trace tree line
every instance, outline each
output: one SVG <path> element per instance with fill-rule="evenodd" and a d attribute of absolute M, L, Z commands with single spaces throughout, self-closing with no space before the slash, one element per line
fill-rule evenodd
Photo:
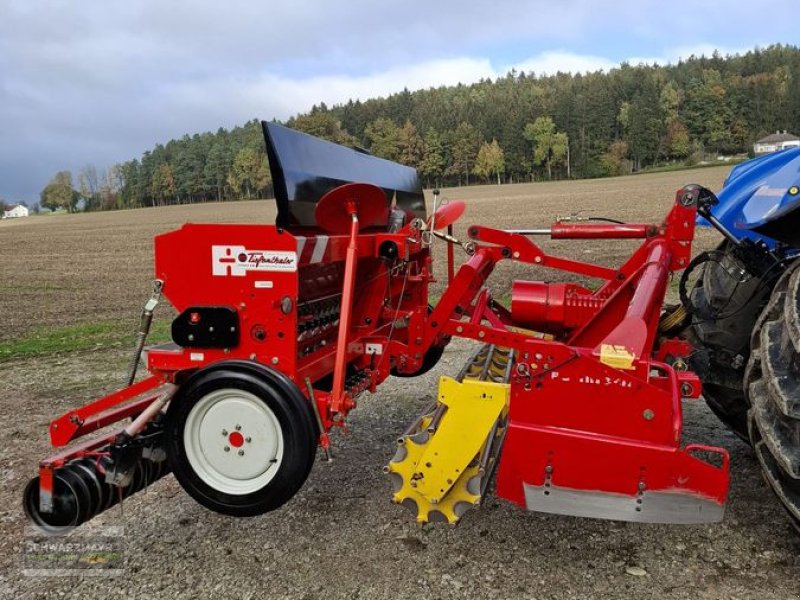
<path fill-rule="evenodd" d="M 800 123 L 800 47 L 777 45 L 739 55 L 693 57 L 665 66 L 623 64 L 604 73 L 540 75 L 513 71 L 495 80 L 400 93 L 364 101 L 354 100 L 331 107 L 321 104 L 285 122 L 290 127 L 418 168 L 427 185 L 464 185 L 479 182 L 501 183 L 559 178 L 580 178 L 619 175 L 667 163 L 693 164 L 707 158 L 748 152 L 754 141 L 773 131 L 796 129 Z M 237 128 L 188 136 L 159 145 L 136 159 L 116 165 L 101 173 L 89 164 L 74 177 L 67 171 L 58 173 L 41 193 L 42 206 L 95 210 L 259 197 L 271 194 L 271 182 L 259 123 L 255 119 Z"/>
<path fill-rule="evenodd" d="M 105 170 L 99 170 L 92 164 L 84 166 L 75 176 L 69 171 L 59 171 L 40 193 L 41 206 L 52 210 L 63 209 L 72 212 L 81 207 L 85 210 L 107 210 L 259 197 L 270 192 L 271 181 L 259 122 L 254 120 L 228 131 L 221 127 L 216 133 L 197 134 L 157 145 L 139 158 L 112 166 Z"/>

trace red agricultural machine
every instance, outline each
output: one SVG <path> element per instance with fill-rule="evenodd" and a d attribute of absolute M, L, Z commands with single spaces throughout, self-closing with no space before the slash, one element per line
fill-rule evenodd
<path fill-rule="evenodd" d="M 432 369 L 453 336 L 474 340 L 476 349 L 459 373 L 441 378 L 436 401 L 398 437 L 397 451 L 385 469 L 394 487 L 394 500 L 412 509 L 418 522 L 456 522 L 468 508 L 480 503 L 496 471 L 495 494 L 531 511 L 644 522 L 701 523 L 721 520 L 728 490 L 728 455 L 725 449 L 682 443 L 682 398 L 699 398 L 702 383 L 686 364 L 692 345 L 668 333 L 683 316 L 662 310 L 670 276 L 689 265 L 696 218 L 715 200 L 712 193 L 696 185 L 681 189 L 662 224 L 561 221 L 547 229 L 507 231 L 476 224 L 467 228 L 467 240 L 455 239 L 453 225 L 465 209 L 462 202 L 444 203 L 427 216 L 420 180 L 412 169 L 267 123 L 263 124 L 279 209 L 276 225 L 188 225 L 155 238 L 156 292 L 143 313 L 143 326 L 128 387 L 55 418 L 49 430 L 52 446 L 65 449 L 43 461 L 24 494 L 25 511 L 33 523 L 47 532 L 80 524 L 171 471 L 190 496 L 211 510 L 234 516 L 251 516 L 275 509 L 291 499 L 307 478 L 319 450 L 330 455 L 329 431 L 344 426 L 361 393 L 372 392 L 390 376 L 411 377 Z M 532 241 L 537 234 L 556 239 L 640 239 L 641 246 L 621 265 L 609 267 L 553 256 Z M 550 268 L 587 277 L 597 285 L 521 280 L 513 282 L 510 310 L 495 300 L 486 282 L 500 261 L 524 262 L 534 274 Z M 180 313 L 172 324 L 172 343 L 146 349 L 147 378 L 134 378 L 155 304 L 162 293 Z M 433 242 L 446 246 L 447 284 L 436 305 L 429 304 Z M 457 268 L 455 250 L 466 257 Z"/>

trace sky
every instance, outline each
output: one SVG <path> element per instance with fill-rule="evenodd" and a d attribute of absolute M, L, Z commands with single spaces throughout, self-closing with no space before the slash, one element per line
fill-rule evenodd
<path fill-rule="evenodd" d="M 793 0 L 734 1 L 568 0 L 494 0 L 481 2 L 438 0 L 294 0 L 290 2 L 255 0 L 0 0 L 0 199 L 33 202 L 56 171 L 94 164 L 100 169 L 140 156 L 143 151 L 181 135 L 232 127 L 254 118 L 284 120 L 324 101 L 327 105 L 411 90 L 501 76 L 511 69 L 544 73 L 608 70 L 623 61 L 667 64 L 694 54 L 735 53 L 776 43 L 800 43 Z"/>

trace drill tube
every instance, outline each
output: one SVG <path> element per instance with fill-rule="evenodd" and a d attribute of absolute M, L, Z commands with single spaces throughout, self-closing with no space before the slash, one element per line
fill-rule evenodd
<path fill-rule="evenodd" d="M 153 318 L 153 312 L 145 310 L 142 315 L 141 321 L 134 352 L 129 365 L 129 373 L 127 381 L 128 386 L 132 385 L 135 380 L 139 363 L 144 347 L 147 338 L 149 333 Z"/>
<path fill-rule="evenodd" d="M 338 412 L 344 399 L 344 379 L 347 366 L 347 342 L 349 335 L 350 321 L 352 312 L 353 294 L 355 282 L 358 244 L 359 220 L 356 211 L 352 210 L 351 215 L 352 219 L 349 244 L 347 249 L 345 266 L 343 290 L 341 304 L 337 342 L 334 367 L 334 377 L 332 393 L 332 408 L 334 412 Z"/>

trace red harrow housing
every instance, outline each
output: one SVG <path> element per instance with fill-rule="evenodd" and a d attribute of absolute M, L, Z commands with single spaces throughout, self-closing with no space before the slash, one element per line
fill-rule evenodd
<path fill-rule="evenodd" d="M 210 509 L 234 516 L 253 516 L 280 507 L 301 489 L 319 449 L 330 455 L 329 431 L 344 426 L 361 393 L 374 390 L 390 376 L 415 376 L 432 368 L 453 336 L 475 340 L 476 350 L 460 372 L 440 379 L 437 400 L 398 438 L 396 453 L 385 469 L 394 487 L 394 500 L 412 509 L 418 522 L 456 522 L 468 507 L 479 504 L 495 471 L 497 495 L 529 510 L 643 522 L 698 523 L 721 520 L 728 489 L 728 454 L 721 448 L 682 444 L 682 399 L 700 397 L 701 381 L 685 367 L 690 345 L 663 333 L 662 306 L 671 274 L 689 264 L 696 214 L 707 196 L 699 185 L 682 188 L 662 224 L 557 222 L 550 229 L 507 231 L 476 224 L 467 228 L 468 242 L 454 238 L 453 225 L 465 208 L 457 201 L 437 207 L 428 219 L 420 182 L 413 170 L 268 123 L 263 124 L 278 203 L 277 225 L 188 225 L 155 238 L 156 293 L 143 314 L 146 326 L 161 292 L 180 313 L 172 325 L 173 343 L 146 349 L 147 376 L 110 395 L 68 412 L 50 423 L 51 445 L 64 450 L 44 460 L 25 492 L 24 507 L 33 524 L 47 531 L 78 525 L 171 471 L 188 494 Z M 535 234 L 561 239 L 641 239 L 641 245 L 624 263 L 611 268 L 550 255 L 530 239 Z M 486 281 L 501 260 L 581 275 L 599 284 L 591 286 L 528 280 L 513 282 L 510 310 L 494 300 Z M 435 306 L 428 304 L 433 279 L 430 246 L 435 240 L 447 245 L 447 286 Z M 466 259 L 456 270 L 454 246 L 463 249 Z M 142 334 L 133 367 L 134 374 L 144 340 Z"/>

